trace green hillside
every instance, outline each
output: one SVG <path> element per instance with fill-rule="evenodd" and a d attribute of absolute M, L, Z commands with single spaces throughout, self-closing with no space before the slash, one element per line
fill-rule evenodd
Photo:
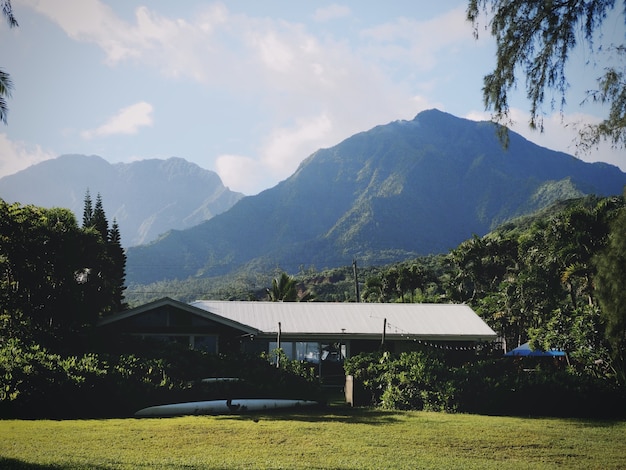
<path fill-rule="evenodd" d="M 241 272 L 267 273 L 278 267 L 290 273 L 296 273 L 303 266 L 323 269 L 349 265 L 355 257 L 365 265 L 379 265 L 448 251 L 474 235 L 482 236 L 507 220 L 542 209 L 557 201 L 590 194 L 605 195 L 620 194 L 626 182 L 626 174 L 611 165 L 585 163 L 572 156 L 542 148 L 512 133 L 508 149 L 501 147 L 493 124 L 468 121 L 434 110 L 419 113 L 414 120 L 393 122 L 353 136 L 334 147 L 318 151 L 305 160 L 291 177 L 258 195 L 244 198 L 226 212 L 189 230 L 169 232 L 154 243 L 128 249 L 127 278 L 130 284 L 146 284 L 164 280 L 212 277 Z"/>

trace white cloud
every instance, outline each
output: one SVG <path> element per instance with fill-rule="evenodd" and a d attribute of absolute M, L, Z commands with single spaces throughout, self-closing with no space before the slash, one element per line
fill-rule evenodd
<path fill-rule="evenodd" d="M 135 57 L 140 54 L 141 40 L 128 25 L 117 17 L 114 11 L 107 5 L 97 0 L 25 0 L 25 3 L 29 4 L 37 11 L 48 17 L 59 25 L 69 37 L 75 40 L 97 43 L 106 53 L 108 62 L 113 63 L 131 57 Z"/>
<path fill-rule="evenodd" d="M 266 177 L 267 171 L 257 160 L 246 156 L 225 154 L 218 156 L 215 162 L 216 170 L 224 185 L 228 187 L 232 190 L 241 192 L 247 195 L 252 195 L 267 187 L 269 178 Z"/>
<path fill-rule="evenodd" d="M 296 121 L 295 125 L 274 130 L 268 140 L 262 152 L 262 161 L 276 174 L 281 178 L 288 176 L 295 171 L 300 161 L 325 143 L 332 129 L 333 125 L 331 118 L 325 113 L 307 118 L 301 118 Z"/>
<path fill-rule="evenodd" d="M 224 154 L 217 158 L 217 171 L 230 188 L 249 194 L 260 189 L 260 185 L 288 177 L 303 159 L 319 148 L 331 146 L 356 133 L 383 123 L 399 119 L 410 119 L 423 109 L 444 106 L 427 96 L 432 94 L 428 88 L 440 86 L 439 80 L 425 73 L 454 52 L 455 46 L 473 40 L 462 6 L 428 22 L 401 18 L 364 31 L 359 39 L 365 39 L 366 45 L 358 45 L 346 36 L 326 30 L 321 34 L 314 33 L 303 24 L 265 17 L 254 17 L 231 11 L 222 3 L 210 3 L 195 11 L 193 16 L 184 19 L 164 16 L 149 3 L 136 9 L 130 22 L 120 18 L 103 2 L 95 0 L 26 0 L 54 21 L 74 40 L 96 44 L 104 52 L 106 65 L 121 67 L 124 62 L 148 66 L 169 78 L 190 79 L 199 83 L 211 92 L 224 93 L 239 107 L 249 98 L 250 115 L 257 119 L 255 132 L 266 137 L 263 142 L 251 144 L 257 154 L 247 156 Z M 81 135 L 86 138 L 124 133 L 136 133 L 141 126 L 152 125 L 152 107 L 147 103 L 139 103 L 121 111 L 100 127 L 84 131 Z M 353 12 L 339 3 L 315 10 L 314 18 L 319 21 L 340 20 Z M 191 110 L 187 119 L 203 119 Z M 250 125 L 243 120 L 232 125 Z"/>
<path fill-rule="evenodd" d="M 314 21 L 325 22 L 331 20 L 342 18 L 350 16 L 351 12 L 350 8 L 344 5 L 334 4 L 324 7 L 323 7 L 316 10 L 313 16 Z"/>
<path fill-rule="evenodd" d="M 140 127 L 151 126 L 153 122 L 152 116 L 153 106 L 146 102 L 140 102 L 133 105 L 121 109 L 116 115 L 112 117 L 104 124 L 96 129 L 83 131 L 80 135 L 86 139 L 90 139 L 94 137 L 102 137 L 110 135 L 123 134 L 136 134 Z"/>
<path fill-rule="evenodd" d="M 423 21 L 403 17 L 362 31 L 362 37 L 371 41 L 367 47 L 368 55 L 384 62 L 398 62 L 402 64 L 411 64 L 411 67 L 418 67 L 422 70 L 431 70 L 441 61 L 443 49 L 455 47 L 472 40 L 471 27 L 466 20 L 465 8 L 461 6 L 432 19 Z"/>
<path fill-rule="evenodd" d="M 172 19 L 161 15 L 144 6 L 138 7 L 135 12 L 135 23 L 129 23 L 119 18 L 109 6 L 98 0 L 24 0 L 37 11 L 53 20 L 69 37 L 77 41 L 94 43 L 104 51 L 106 63 L 111 66 L 130 59 L 155 66 L 168 76 L 188 76 L 199 81 L 207 80 L 207 74 L 215 71 L 211 58 L 214 54 L 219 57 L 220 53 L 212 50 L 211 36 L 227 19 L 227 9 L 218 3 L 209 6 L 191 22 L 176 18 Z"/>
<path fill-rule="evenodd" d="M 302 159 L 321 147 L 328 140 L 328 136 L 332 128 L 331 120 L 326 114 L 312 117 L 299 119 L 293 126 L 275 129 L 267 139 L 261 150 L 259 159 L 238 155 L 223 154 L 216 159 L 216 171 L 226 186 L 232 189 L 249 195 L 257 193 L 268 186 L 268 182 L 273 182 L 285 179 L 293 173 Z"/>
<path fill-rule="evenodd" d="M 0 133 L 0 177 L 11 175 L 28 167 L 46 160 L 57 157 L 52 152 L 44 150 L 38 145 L 31 145 L 24 142 L 16 141 L 11 141 L 5 133 Z"/>

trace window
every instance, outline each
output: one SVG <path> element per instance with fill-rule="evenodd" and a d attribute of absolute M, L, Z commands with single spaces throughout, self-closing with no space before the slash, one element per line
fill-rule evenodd
<path fill-rule="evenodd" d="M 205 351 L 211 353 L 218 353 L 218 339 L 216 335 L 207 335 L 205 336 L 194 336 L 192 345 L 193 349 Z"/>
<path fill-rule="evenodd" d="M 289 360 L 293 360 L 304 361 L 316 364 L 319 363 L 320 351 L 320 344 L 317 342 L 281 342 L 281 348 Z M 273 341 L 269 343 L 269 352 L 274 351 L 277 347 L 277 342 Z"/>

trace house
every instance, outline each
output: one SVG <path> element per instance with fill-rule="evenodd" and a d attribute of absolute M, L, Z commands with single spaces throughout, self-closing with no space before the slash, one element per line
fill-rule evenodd
<path fill-rule="evenodd" d="M 397 352 L 412 350 L 419 344 L 460 349 L 472 347 L 478 343 L 496 340 L 496 334 L 469 306 L 459 304 L 349 303 L 295 302 L 214 301 L 200 300 L 188 304 L 166 297 L 120 313 L 103 318 L 99 323 L 99 327 L 109 332 L 178 342 L 192 348 L 224 353 L 238 351 L 253 353 L 268 352 L 280 347 L 289 358 L 320 364 L 324 362 L 340 362 L 345 358 L 363 352 L 372 352 L 382 347 Z"/>

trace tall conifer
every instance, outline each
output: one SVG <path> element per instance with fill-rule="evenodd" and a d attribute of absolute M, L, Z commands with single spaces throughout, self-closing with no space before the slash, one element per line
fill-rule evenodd
<path fill-rule="evenodd" d="M 127 306 L 123 301 L 125 286 L 125 277 L 126 255 L 121 244 L 121 236 L 117 222 L 114 218 L 108 239 L 107 248 L 112 265 L 111 277 L 110 281 L 112 290 L 111 313 L 115 313 L 120 311 Z"/>
<path fill-rule="evenodd" d="M 87 189 L 84 200 L 84 206 L 83 215 L 82 228 L 86 228 L 91 226 L 93 222 L 93 206 L 91 197 L 89 189 Z"/>
<path fill-rule="evenodd" d="M 91 226 L 93 226 L 101 235 L 103 240 L 106 241 L 108 238 L 109 227 L 105 212 L 103 208 L 102 198 L 100 193 L 98 193 L 96 199 L 95 206 L 94 206 L 92 222 Z"/>

